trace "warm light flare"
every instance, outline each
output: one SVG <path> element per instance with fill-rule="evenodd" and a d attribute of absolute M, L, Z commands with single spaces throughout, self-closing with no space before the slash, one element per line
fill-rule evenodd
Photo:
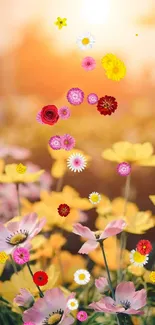
<path fill-rule="evenodd" d="M 84 0 L 84 2 L 82 6 L 82 18 L 87 22 L 91 24 L 96 24 L 94 25 L 100 24 L 104 24 L 108 20 L 110 9 L 110 4 L 109 0 Z"/>

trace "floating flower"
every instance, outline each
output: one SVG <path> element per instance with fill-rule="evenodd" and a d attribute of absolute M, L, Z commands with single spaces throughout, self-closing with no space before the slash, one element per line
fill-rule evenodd
<path fill-rule="evenodd" d="M 9 256 L 3 251 L 1 252 L 0 253 L 0 264 L 5 264 L 5 263 Z"/>
<path fill-rule="evenodd" d="M 65 217 L 70 213 L 70 207 L 66 204 L 60 204 L 58 208 L 58 212 L 60 216 Z"/>
<path fill-rule="evenodd" d="M 75 145 L 75 140 L 71 135 L 67 134 L 66 134 L 62 136 L 61 137 L 61 148 L 68 151 L 73 149 Z"/>
<path fill-rule="evenodd" d="M 79 223 L 74 224 L 73 227 L 73 233 L 74 233 L 88 239 L 85 244 L 83 244 L 81 248 L 78 252 L 78 253 L 83 254 L 87 254 L 95 249 L 96 249 L 99 244 L 99 242 L 105 240 L 105 239 L 118 234 L 121 233 L 126 225 L 125 221 L 122 219 L 114 221 L 115 220 L 109 223 L 108 224 L 105 228 L 104 231 L 95 231 L 97 232 L 92 231 L 87 227 L 82 225 Z"/>
<path fill-rule="evenodd" d="M 56 136 L 52 136 L 49 141 L 49 143 L 50 147 L 54 150 L 60 150 L 61 148 L 61 137 L 57 135 Z"/>
<path fill-rule="evenodd" d="M 152 271 L 149 276 L 151 281 L 154 283 L 155 283 L 155 271 Z"/>
<path fill-rule="evenodd" d="M 87 270 L 81 269 L 79 270 L 77 270 L 74 274 L 74 281 L 78 284 L 82 285 L 86 285 L 90 280 L 90 274 Z"/>
<path fill-rule="evenodd" d="M 112 60 L 112 65 L 111 63 L 106 71 L 106 75 L 108 78 L 109 79 L 116 81 L 118 81 L 124 78 L 126 74 L 126 69 L 125 65 L 121 60 L 117 59 L 113 61 Z"/>
<path fill-rule="evenodd" d="M 137 245 L 136 247 L 138 252 L 143 255 L 149 254 L 152 250 L 152 246 L 150 241 L 148 240 L 147 240 L 143 239 L 145 240 L 140 240 Z"/>
<path fill-rule="evenodd" d="M 117 166 L 117 173 L 118 171 L 119 175 L 124 176 L 128 176 L 129 175 L 131 171 L 131 167 L 129 163 L 123 162 L 121 163 Z"/>
<path fill-rule="evenodd" d="M 94 58 L 87 56 L 89 57 L 85 57 L 82 61 L 82 64 L 81 64 L 83 68 L 87 71 L 89 71 L 94 70 L 96 66 L 96 62 Z"/>
<path fill-rule="evenodd" d="M 82 322 L 86 320 L 87 320 L 88 316 L 87 312 L 83 311 L 79 311 L 77 314 L 77 316 L 76 316 L 78 320 Z"/>
<path fill-rule="evenodd" d="M 77 43 L 80 49 L 81 48 L 83 50 L 87 50 L 92 48 L 93 44 L 95 43 L 95 39 L 94 38 L 90 33 L 85 33 L 85 34 L 79 37 L 78 36 Z"/>
<path fill-rule="evenodd" d="M 53 125 L 57 122 L 59 118 L 58 111 L 57 107 L 54 105 L 48 105 L 44 107 L 43 107 L 41 111 L 41 116 L 42 122 L 49 125 Z"/>
<path fill-rule="evenodd" d="M 110 313 L 114 314 L 115 313 L 134 314 L 138 314 L 140 315 L 144 313 L 140 309 L 146 305 L 146 290 L 144 289 L 140 289 L 142 290 L 135 291 L 134 284 L 131 282 L 122 282 L 116 287 L 115 296 L 115 300 L 114 300 L 110 297 L 103 297 L 100 301 L 92 303 L 88 306 L 98 312 Z"/>
<path fill-rule="evenodd" d="M 98 204 L 101 200 L 101 195 L 97 192 L 92 192 L 89 196 L 89 201 L 93 204 Z"/>
<path fill-rule="evenodd" d="M 3 175 L 1 172 L 0 177 L 0 183 L 29 183 L 37 181 L 39 178 L 44 172 L 44 170 L 41 170 L 34 173 L 27 173 L 21 174 L 17 172 L 17 164 L 9 164 L 5 166 L 5 172 Z"/>
<path fill-rule="evenodd" d="M 109 53 L 107 54 L 102 58 L 101 62 L 102 66 L 104 69 L 108 69 L 111 65 L 113 62 L 113 60 L 114 62 L 117 58 L 118 57 L 113 54 Z"/>
<path fill-rule="evenodd" d="M 74 299 L 69 299 L 67 303 L 67 307 L 71 310 L 75 310 L 78 309 L 78 304 L 79 306 L 77 299 L 72 298 Z"/>
<path fill-rule="evenodd" d="M 31 308 L 24 312 L 23 317 L 23 321 L 26 322 L 34 322 L 34 324 L 42 325 L 43 324 L 55 324 L 59 325 L 59 324 L 64 322 L 65 325 L 70 325 L 74 323 L 74 319 L 71 315 L 70 317 L 67 303 L 70 299 L 74 298 L 75 294 L 73 293 L 68 296 L 68 298 L 65 298 L 65 297 L 62 290 L 58 288 L 52 288 L 54 289 L 47 290 L 44 295 L 44 297 L 37 300 Z"/>
<path fill-rule="evenodd" d="M 66 106 L 61 107 L 58 111 L 58 112 L 60 119 L 63 119 L 64 120 L 69 118 L 71 114 L 70 109 Z"/>
<path fill-rule="evenodd" d="M 86 161 L 85 157 L 81 154 L 77 153 L 70 155 L 69 158 L 67 160 L 67 166 L 71 171 L 78 172 L 76 171 L 81 172 L 85 169 L 85 168 L 87 164 Z"/>
<path fill-rule="evenodd" d="M 65 26 L 67 26 L 67 22 L 66 24 L 67 18 L 63 18 L 57 17 L 57 22 L 56 20 L 55 25 L 57 25 L 59 30 L 60 29 L 61 29 Z"/>
<path fill-rule="evenodd" d="M 144 255 L 140 254 L 137 250 L 132 250 L 130 253 L 130 259 L 131 263 L 132 263 L 136 266 L 142 267 L 144 265 L 148 263 L 149 256 L 148 254 Z"/>
<path fill-rule="evenodd" d="M 19 306 L 25 307 L 26 308 L 30 308 L 32 305 L 34 301 L 34 297 L 33 296 L 30 292 L 30 291 L 24 288 L 21 288 L 20 290 L 20 294 L 19 294 L 14 298 L 13 302 L 17 304 Z"/>
<path fill-rule="evenodd" d="M 43 286 L 47 284 L 48 280 L 48 275 L 43 271 L 38 271 L 34 273 L 33 278 L 34 283 L 39 286 Z"/>
<path fill-rule="evenodd" d="M 108 290 L 109 290 L 109 285 L 107 279 L 104 277 L 100 277 L 97 279 L 95 279 L 95 285 L 96 287 L 99 291 L 100 292 L 102 293 Z"/>
<path fill-rule="evenodd" d="M 43 124 L 44 124 L 41 118 L 41 111 L 39 111 L 36 116 L 36 119 L 38 123 Z"/>
<path fill-rule="evenodd" d="M 25 166 L 21 163 L 16 166 L 16 171 L 20 174 L 24 174 L 26 172 L 27 168 L 26 166 Z"/>
<path fill-rule="evenodd" d="M 43 218 L 38 221 L 37 219 L 37 215 L 36 213 L 32 213 L 23 217 L 21 221 L 14 223 L 16 222 L 9 222 L 5 227 L 1 222 L 0 225 L 0 251 L 5 251 L 7 254 L 11 254 L 17 247 L 25 247 L 29 246 L 29 241 L 36 235 L 40 232 L 44 225 L 47 219 Z"/>
<path fill-rule="evenodd" d="M 83 102 L 84 98 L 84 92 L 79 88 L 72 88 L 68 91 L 67 95 L 67 99 L 70 104 L 75 105 L 79 105 Z"/>
<path fill-rule="evenodd" d="M 13 253 L 13 258 L 16 263 L 20 265 L 22 265 L 28 262 L 30 258 L 29 250 L 27 248 L 19 247 L 20 248 L 16 248 Z"/>
<path fill-rule="evenodd" d="M 107 96 L 101 97 L 98 101 L 97 106 L 97 110 L 101 113 L 99 114 L 106 115 L 111 115 L 116 110 L 118 105 L 116 99 L 114 97 L 110 96 L 105 95 Z"/>
<path fill-rule="evenodd" d="M 97 103 L 98 101 L 98 96 L 94 93 L 90 93 L 87 97 L 87 102 L 91 105 L 93 105 Z"/>

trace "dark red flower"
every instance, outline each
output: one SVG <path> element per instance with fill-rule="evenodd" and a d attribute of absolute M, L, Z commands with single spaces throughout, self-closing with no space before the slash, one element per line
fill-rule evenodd
<path fill-rule="evenodd" d="M 59 118 L 58 111 L 57 107 L 53 105 L 48 105 L 44 107 L 43 107 L 40 113 L 41 114 L 41 118 L 42 122 L 46 124 L 53 125 L 57 122 Z"/>
<path fill-rule="evenodd" d="M 99 114 L 106 115 L 110 115 L 116 110 L 118 105 L 116 99 L 114 97 L 110 96 L 105 95 L 107 96 L 101 97 L 98 101 L 97 106 L 97 110 L 101 113 Z"/>
<path fill-rule="evenodd" d="M 39 286 L 45 286 L 43 285 L 47 284 L 48 280 L 48 275 L 43 271 L 38 271 L 34 273 L 33 278 L 34 283 Z"/>
<path fill-rule="evenodd" d="M 138 252 L 143 255 L 149 254 L 152 250 L 152 246 L 150 241 L 148 240 L 140 240 L 137 245 L 136 247 Z"/>
<path fill-rule="evenodd" d="M 60 216 L 65 217 L 70 213 L 70 207 L 66 204 L 60 204 L 58 208 L 58 212 Z"/>

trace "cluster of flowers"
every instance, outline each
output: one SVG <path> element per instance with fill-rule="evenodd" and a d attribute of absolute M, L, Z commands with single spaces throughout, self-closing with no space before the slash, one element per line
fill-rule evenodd
<path fill-rule="evenodd" d="M 150 241 L 148 240 L 143 239 L 139 241 L 136 247 L 136 250 L 132 250 L 130 254 L 130 259 L 131 263 L 132 263 L 136 266 L 142 267 L 143 265 L 147 264 L 149 259 L 149 255 L 152 250 L 152 246 Z"/>
<path fill-rule="evenodd" d="M 63 149 L 68 151 L 73 149 L 75 145 L 75 141 L 74 137 L 70 136 L 72 135 L 66 134 L 62 136 L 57 135 L 53 136 L 50 138 L 49 143 L 50 147 L 54 150 L 58 150 Z"/>
<path fill-rule="evenodd" d="M 36 119 L 40 124 L 44 124 L 53 125 L 59 120 L 59 118 L 64 120 L 69 118 L 71 114 L 71 113 L 68 107 L 64 106 L 62 107 L 58 110 L 56 106 L 54 105 L 48 105 L 44 107 L 43 106 L 42 110 L 37 113 Z"/>

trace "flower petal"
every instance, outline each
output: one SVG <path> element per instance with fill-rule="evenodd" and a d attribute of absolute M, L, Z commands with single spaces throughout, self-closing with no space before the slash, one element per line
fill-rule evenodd
<path fill-rule="evenodd" d="M 118 304 L 120 304 L 120 302 L 125 300 L 128 299 L 130 301 L 135 293 L 135 288 L 133 282 L 121 282 L 117 287 L 115 293 L 115 297 L 117 305 Z"/>
<path fill-rule="evenodd" d="M 100 236 L 99 240 L 100 239 L 104 239 L 109 237 L 112 236 L 116 235 L 123 231 L 123 229 L 126 225 L 125 221 L 122 219 L 118 220 L 115 220 L 111 222 L 107 225 L 105 229 Z"/>
<path fill-rule="evenodd" d="M 88 227 L 84 226 L 79 223 L 77 223 L 73 225 L 73 233 L 74 233 L 83 237 L 91 240 L 95 240 L 96 241 L 95 235 L 94 234 Z"/>
<path fill-rule="evenodd" d="M 136 292 L 135 293 L 133 297 L 132 304 L 132 305 L 136 310 L 141 308 L 145 306 L 146 305 L 146 301 L 147 297 L 146 291 L 147 290 L 143 289 L 141 290 L 140 290 Z"/>
<path fill-rule="evenodd" d="M 95 249 L 96 249 L 97 245 L 98 247 L 98 242 L 93 240 L 88 240 L 87 242 L 83 244 L 81 248 L 78 252 L 78 253 L 83 254 L 87 254 Z"/>

